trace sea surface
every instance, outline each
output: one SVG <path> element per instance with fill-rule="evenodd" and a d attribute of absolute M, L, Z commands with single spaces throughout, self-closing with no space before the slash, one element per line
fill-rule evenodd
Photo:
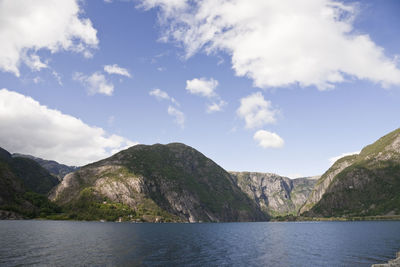
<path fill-rule="evenodd" d="M 55 266 L 221 266 L 369 266 L 374 263 L 384 262 L 395 257 L 395 253 L 400 249 L 400 221 L 372 222 L 286 222 L 228 223 L 174 224 L 150 224 L 55 221 L 43 221 L 0 221 L 0 266 L 19 266 L 24 265 Z"/>

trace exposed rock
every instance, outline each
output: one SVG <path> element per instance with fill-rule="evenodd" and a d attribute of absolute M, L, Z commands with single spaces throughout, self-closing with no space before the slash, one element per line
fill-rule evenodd
<path fill-rule="evenodd" d="M 270 173 L 244 172 L 230 172 L 233 180 L 250 198 L 254 200 L 261 209 L 265 212 L 275 216 L 280 215 L 297 214 L 299 209 L 307 199 L 316 182 L 316 179 L 308 178 L 289 179 L 289 178 Z"/>
<path fill-rule="evenodd" d="M 395 215 L 400 215 L 400 128 L 381 138 L 374 143 L 364 148 L 359 155 L 349 156 L 338 160 L 320 179 L 306 204 L 301 210 L 306 216 L 323 216 L 327 217 L 336 216 L 358 216 Z"/>
<path fill-rule="evenodd" d="M 396 259 L 391 260 L 390 259 L 388 263 L 380 264 L 374 264 L 370 267 L 399 267 L 400 265 L 400 251 L 396 253 Z"/>
<path fill-rule="evenodd" d="M 61 184 L 52 192 L 49 198 L 64 206 L 73 205 L 79 205 L 82 192 L 94 194 L 100 203 L 105 199 L 114 203 L 121 203 L 128 206 L 137 213 L 143 212 L 152 213 L 160 213 L 160 210 L 184 221 L 192 222 L 207 221 L 215 222 L 226 221 L 249 221 L 264 220 L 268 217 L 244 194 L 232 180 L 230 175 L 218 165 L 194 149 L 183 144 L 175 143 L 166 145 L 157 144 L 152 146 L 138 145 L 120 152 L 109 158 L 83 167 L 78 171 L 66 175 Z M 148 221 L 148 217 L 142 217 L 143 221 Z"/>
<path fill-rule="evenodd" d="M 353 163 L 356 157 L 355 155 L 349 155 L 351 156 L 344 157 L 338 160 L 333 164 L 331 168 L 320 177 L 308 198 L 300 209 L 299 212 L 300 214 L 305 212 L 311 209 L 322 197 L 332 182 L 335 176 Z"/>

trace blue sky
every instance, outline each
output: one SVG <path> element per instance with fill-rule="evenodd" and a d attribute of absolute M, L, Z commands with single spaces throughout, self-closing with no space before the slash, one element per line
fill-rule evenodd
<path fill-rule="evenodd" d="M 2 41 L 0 59 L 0 94 L 0 146 L 12 152 L 27 153 L 73 165 L 79 165 L 103 158 L 121 149 L 137 143 L 145 144 L 182 142 L 197 149 L 227 170 L 272 172 L 293 177 L 322 174 L 332 163 L 330 159 L 343 154 L 356 152 L 385 134 L 399 127 L 400 102 L 400 16 L 400 2 L 395 0 L 380 1 L 344 2 L 303 0 L 300 7 L 290 1 L 196 1 L 192 2 L 156 0 L 130 1 L 58 1 L 42 0 L 29 4 L 10 0 L 1 2 L 0 37 Z M 206 109 L 214 103 L 214 111 Z M 53 12 L 59 16 L 47 16 Z"/>

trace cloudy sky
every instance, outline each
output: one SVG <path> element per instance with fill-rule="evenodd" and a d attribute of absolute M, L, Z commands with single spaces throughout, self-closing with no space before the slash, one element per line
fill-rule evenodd
<path fill-rule="evenodd" d="M 322 174 L 338 156 L 354 153 L 383 135 L 399 127 L 400 97 L 400 0 L 341 1 L 325 0 L 207 0 L 199 1 L 177 0 L 98 1 L 78 0 L 0 0 L 0 116 L 0 146 L 12 152 L 26 153 L 72 165 L 82 165 L 108 156 L 120 150 L 138 143 L 146 144 L 182 142 L 197 149 L 228 170 L 273 172 L 292 177 Z"/>

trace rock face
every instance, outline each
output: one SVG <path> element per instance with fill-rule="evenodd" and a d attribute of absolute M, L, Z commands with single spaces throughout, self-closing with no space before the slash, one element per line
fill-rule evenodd
<path fill-rule="evenodd" d="M 313 188 L 316 182 L 316 178 L 309 177 L 305 178 L 291 179 L 270 173 L 244 172 L 230 172 L 233 180 L 252 200 L 254 200 L 263 212 L 276 216 L 289 215 L 289 214 L 296 215 L 299 209 L 307 199 Z"/>
<path fill-rule="evenodd" d="M 319 202 L 336 176 L 338 174 L 351 165 L 355 161 L 356 155 L 351 155 L 342 158 L 338 160 L 332 165 L 330 169 L 323 174 L 317 182 L 309 197 L 304 203 L 304 204 L 300 209 L 299 213 L 301 214 L 311 209 L 315 204 Z"/>
<path fill-rule="evenodd" d="M 316 187 L 305 205 L 301 210 L 305 215 L 312 216 L 331 216 L 396 215 L 400 213 L 400 129 L 397 129 L 362 150 L 359 155 L 349 156 L 338 160 L 319 180 Z"/>
<path fill-rule="evenodd" d="M 389 259 L 388 263 L 378 264 L 374 264 L 370 267 L 399 267 L 400 265 L 400 251 L 396 253 L 396 259 L 390 260 Z"/>
<path fill-rule="evenodd" d="M 99 204 L 117 203 L 125 205 L 125 209 L 129 209 L 128 216 L 142 220 L 153 221 L 158 216 L 160 220 L 185 221 L 190 222 L 209 221 L 213 222 L 232 221 L 257 221 L 268 219 L 248 196 L 246 196 L 232 180 L 230 175 L 218 165 L 191 147 L 177 143 L 165 145 L 158 144 L 150 146 L 138 145 L 120 152 L 109 158 L 83 167 L 78 171 L 66 175 L 62 182 L 52 193 L 50 198 L 58 203 L 78 212 L 80 206 L 84 202 L 92 208 L 94 218 L 98 218 L 102 208 L 108 208 Z M 91 202 L 87 203 L 88 198 Z"/>
<path fill-rule="evenodd" d="M 34 160 L 51 174 L 56 177 L 57 177 L 60 182 L 63 179 L 66 174 L 73 172 L 79 169 L 79 167 L 73 166 L 68 166 L 57 162 L 52 160 L 47 160 L 29 155 L 21 154 L 17 153 L 13 153 L 11 157 L 18 158 L 16 157 L 22 158 L 26 158 Z"/>

